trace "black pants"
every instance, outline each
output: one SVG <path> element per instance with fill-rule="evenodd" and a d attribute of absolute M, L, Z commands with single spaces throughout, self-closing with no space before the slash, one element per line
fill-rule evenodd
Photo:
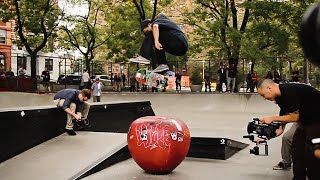
<path fill-rule="evenodd" d="M 320 160 L 315 157 L 312 150 L 311 149 L 311 139 L 316 138 L 314 137 L 320 136 L 319 132 L 320 124 L 319 125 L 315 125 L 302 127 L 298 127 L 294 135 L 292 144 L 293 172 L 293 176 L 294 174 L 293 180 L 306 180 L 306 176 L 307 176 L 309 180 L 319 180 L 320 178 Z"/>
<path fill-rule="evenodd" d="M 179 33 L 167 35 L 160 33 L 159 41 L 162 46 L 163 50 L 158 50 L 154 45 L 154 38 L 152 32 L 147 32 L 146 35 L 142 45 L 140 49 L 140 55 L 143 57 L 152 61 L 153 68 L 160 64 L 167 64 L 166 55 L 165 57 L 165 52 L 169 53 L 173 55 L 180 56 L 185 55 L 188 49 L 188 43 L 186 38 L 184 34 L 183 33 Z"/>
<path fill-rule="evenodd" d="M 135 85 L 130 85 L 130 92 L 135 92 Z"/>
<path fill-rule="evenodd" d="M 255 80 L 254 82 L 253 80 L 250 86 L 250 92 L 254 92 L 254 89 L 257 88 L 258 83 L 259 82 Z"/>
<path fill-rule="evenodd" d="M 211 92 L 211 83 L 210 82 L 206 82 L 205 85 L 205 91 L 206 93 L 208 88 L 209 92 Z"/>
<path fill-rule="evenodd" d="M 223 92 L 223 88 L 222 87 L 224 82 L 227 88 L 227 80 L 224 78 L 223 78 L 219 80 L 221 81 L 218 83 L 218 85 L 217 90 L 221 92 L 222 90 Z"/>
<path fill-rule="evenodd" d="M 181 82 L 176 82 L 176 91 L 181 91 Z"/>
<path fill-rule="evenodd" d="M 158 92 L 158 88 L 154 87 L 152 87 L 152 92 Z"/>

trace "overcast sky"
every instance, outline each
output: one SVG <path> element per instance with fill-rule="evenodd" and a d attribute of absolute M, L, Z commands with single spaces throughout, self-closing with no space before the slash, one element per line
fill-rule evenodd
<path fill-rule="evenodd" d="M 65 12 L 67 12 L 67 14 L 74 15 L 86 15 L 88 10 L 88 9 L 86 4 L 78 5 L 67 4 L 66 1 L 67 0 L 59 0 L 58 3 L 58 4 L 61 9 L 65 9 Z"/>
<path fill-rule="evenodd" d="M 68 4 L 67 5 L 66 0 L 59 0 L 58 3 L 59 7 L 62 9 L 64 9 L 67 14 L 72 15 L 81 15 L 83 16 L 87 14 L 88 9 L 86 4 L 80 5 L 76 5 Z M 78 51 L 80 50 L 76 50 L 76 51 L 70 53 L 73 55 L 77 57 L 82 57 L 82 54 Z M 62 55 L 71 52 L 67 52 L 62 49 L 61 49 L 57 51 L 59 52 L 58 53 Z M 85 52 L 85 48 L 83 47 L 80 48 L 83 49 Z M 59 22 L 62 24 L 63 24 L 63 22 Z M 72 27 L 72 26 L 73 25 L 69 26 Z"/>

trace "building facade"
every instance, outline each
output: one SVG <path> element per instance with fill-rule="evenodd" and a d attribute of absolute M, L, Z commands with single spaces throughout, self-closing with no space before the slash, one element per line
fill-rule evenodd
<path fill-rule="evenodd" d="M 15 39 L 14 30 L 14 21 L 10 20 L 11 21 L 7 22 L 0 21 L 0 70 L 9 70 L 9 69 L 11 65 L 11 54 L 12 40 Z"/>
<path fill-rule="evenodd" d="M 68 74 L 72 71 L 71 68 L 71 63 L 72 65 L 71 59 L 67 58 L 60 57 L 58 53 L 54 52 L 45 53 L 41 52 L 38 53 L 38 58 L 36 64 L 36 73 L 37 75 L 41 75 L 42 71 L 47 67 L 50 73 L 50 78 L 53 80 L 57 80 L 60 74 Z M 11 59 L 11 63 L 12 71 L 17 75 L 20 67 L 23 67 L 27 76 L 31 76 L 31 59 L 27 51 L 23 50 L 14 49 L 13 51 L 12 49 Z"/>

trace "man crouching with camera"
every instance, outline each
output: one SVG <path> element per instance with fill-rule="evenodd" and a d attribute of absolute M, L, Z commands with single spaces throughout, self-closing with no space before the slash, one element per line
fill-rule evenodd
<path fill-rule="evenodd" d="M 66 132 L 71 136 L 77 135 L 76 134 L 73 129 L 74 123 L 74 122 L 79 121 L 81 121 L 81 119 L 87 119 L 90 107 L 90 104 L 85 101 L 88 101 L 91 97 L 91 90 L 87 89 L 83 89 L 82 91 L 74 89 L 63 89 L 55 94 L 54 98 L 54 102 L 57 107 L 61 107 L 67 114 Z"/>
<path fill-rule="evenodd" d="M 283 84 L 276 84 L 270 79 L 263 79 L 258 86 L 258 92 L 265 100 L 274 101 L 278 104 L 283 115 L 279 116 L 264 117 L 260 119 L 262 123 L 269 124 L 273 122 L 280 122 L 285 123 L 298 122 L 298 126 L 294 133 L 292 145 L 293 173 L 293 180 L 305 180 L 307 176 L 309 180 L 320 180 L 320 159 L 318 159 L 314 156 L 314 152 L 309 148 L 312 143 L 312 139 L 320 137 L 320 119 L 319 115 L 320 99 L 320 91 L 308 85 L 304 84 L 291 83 Z"/>

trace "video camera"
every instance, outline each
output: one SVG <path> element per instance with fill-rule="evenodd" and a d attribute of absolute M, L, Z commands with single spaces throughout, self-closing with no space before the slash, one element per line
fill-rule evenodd
<path fill-rule="evenodd" d="M 247 128 L 248 135 L 253 133 L 258 135 L 258 137 L 265 139 L 270 139 L 276 137 L 276 130 L 283 124 L 279 123 L 275 123 L 267 124 L 261 123 L 261 121 L 257 118 L 253 118 L 253 121 L 249 122 Z"/>
<path fill-rule="evenodd" d="M 253 118 L 253 121 L 249 122 L 247 127 L 247 131 L 248 135 L 243 136 L 243 138 L 247 138 L 253 142 L 257 144 L 256 145 L 253 149 L 250 149 L 250 154 L 259 155 L 260 155 L 259 149 L 259 145 L 264 145 L 265 147 L 265 153 L 262 155 L 268 155 L 268 147 L 267 140 L 276 137 L 276 130 L 283 124 L 279 123 L 275 123 L 267 124 L 261 123 L 261 121 L 257 118 Z M 264 141 L 257 142 L 255 139 L 253 134 L 257 134 L 258 137 L 264 140 Z"/>
<path fill-rule="evenodd" d="M 79 120 L 75 120 L 75 118 L 73 121 L 74 125 L 74 129 L 79 130 L 84 130 L 89 127 L 91 126 L 90 123 L 89 119 L 83 117 Z"/>

